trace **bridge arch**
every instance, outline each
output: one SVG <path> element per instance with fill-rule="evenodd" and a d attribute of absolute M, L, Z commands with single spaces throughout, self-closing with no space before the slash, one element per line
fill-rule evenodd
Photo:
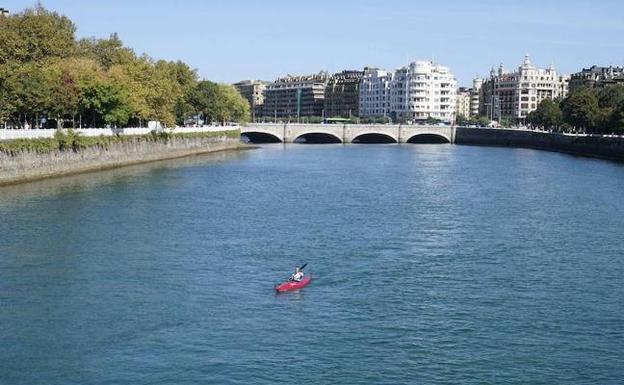
<path fill-rule="evenodd" d="M 440 144 L 451 143 L 451 140 L 446 136 L 439 133 L 418 133 L 413 135 L 406 140 L 406 143 L 423 144 Z"/>
<path fill-rule="evenodd" d="M 389 134 L 381 132 L 366 132 L 362 133 L 359 133 L 352 138 L 351 143 L 374 144 L 381 144 L 398 143 L 398 140 L 396 138 Z"/>
<path fill-rule="evenodd" d="M 281 143 L 282 139 L 273 133 L 265 131 L 257 131 L 245 131 L 241 132 L 241 137 L 246 137 L 250 143 Z"/>
<path fill-rule="evenodd" d="M 342 143 L 342 138 L 333 133 L 327 132 L 318 132 L 308 132 L 302 133 L 297 136 L 293 142 L 297 143 L 316 144 L 327 144 Z"/>

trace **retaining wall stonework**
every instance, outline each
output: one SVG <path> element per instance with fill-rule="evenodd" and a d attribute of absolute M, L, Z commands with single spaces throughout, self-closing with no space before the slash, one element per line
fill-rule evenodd
<path fill-rule="evenodd" d="M 576 155 L 614 160 L 619 161 L 624 161 L 624 137 L 617 137 L 582 135 L 568 135 L 544 132 L 540 132 L 521 130 L 456 127 L 455 143 L 459 145 L 475 145 L 496 146 L 529 148 L 549 151 L 560 152 Z"/>
<path fill-rule="evenodd" d="M 128 165 L 181 157 L 196 154 L 239 148 L 241 145 L 238 137 L 224 135 L 211 137 L 173 137 L 166 140 L 151 141 L 135 140 L 111 144 L 109 148 L 93 147 L 77 151 L 53 151 L 49 153 L 41 154 L 33 152 L 23 152 L 12 155 L 0 152 L 0 185 L 16 183 L 51 177 L 106 169 Z"/>

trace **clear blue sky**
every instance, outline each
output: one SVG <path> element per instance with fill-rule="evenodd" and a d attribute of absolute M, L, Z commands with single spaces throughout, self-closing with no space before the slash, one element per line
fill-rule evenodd
<path fill-rule="evenodd" d="M 416 59 L 431 59 L 451 67 L 461 85 L 468 85 L 475 75 L 486 75 L 491 67 L 502 62 L 508 69 L 517 67 L 527 51 L 538 66 L 546 66 L 552 61 L 561 72 L 570 73 L 592 64 L 624 64 L 624 11 L 621 0 L 566 1 L 542 0 L 507 1 L 503 0 L 427 0 L 321 0 L 307 1 L 285 0 L 190 0 L 186 1 L 136 0 L 44 0 L 43 5 L 68 16 L 77 24 L 77 36 L 105 37 L 116 31 L 125 43 L 139 53 L 170 60 L 180 59 L 197 69 L 202 77 L 221 82 L 232 82 L 249 78 L 270 80 L 280 75 L 362 68 L 367 65 L 393 69 Z M 14 12 L 33 5 L 36 1 L 0 0 L 0 5 Z"/>

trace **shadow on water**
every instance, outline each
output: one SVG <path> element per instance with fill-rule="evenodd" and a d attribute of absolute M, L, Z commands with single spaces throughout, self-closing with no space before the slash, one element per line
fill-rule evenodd
<path fill-rule="evenodd" d="M 52 195 L 59 195 L 90 190 L 105 185 L 124 183 L 129 183 L 136 179 L 175 169 L 204 166 L 210 164 L 220 164 L 243 159 L 248 156 L 247 151 L 221 151 L 219 152 L 197 155 L 174 159 L 158 161 L 137 165 L 126 166 L 118 168 L 60 177 L 6 186 L 0 186 L 0 203 L 26 199 L 34 197 Z"/>
<path fill-rule="evenodd" d="M 444 144 L 449 143 L 449 140 L 442 136 L 434 134 L 420 134 L 412 137 L 408 139 L 407 143 L 420 144 Z"/>
<path fill-rule="evenodd" d="M 333 144 L 342 143 L 341 139 L 336 136 L 330 134 L 324 133 L 309 133 L 300 136 L 294 140 L 295 143 L 306 144 Z"/>
<path fill-rule="evenodd" d="M 277 137 L 273 135 L 267 133 L 255 132 L 248 132 L 241 135 L 241 141 L 244 143 L 265 144 L 266 143 L 281 143 L 282 141 Z"/>
<path fill-rule="evenodd" d="M 356 137 L 351 143 L 358 144 L 387 144 L 398 143 L 395 139 L 388 135 L 382 134 L 364 134 Z"/>

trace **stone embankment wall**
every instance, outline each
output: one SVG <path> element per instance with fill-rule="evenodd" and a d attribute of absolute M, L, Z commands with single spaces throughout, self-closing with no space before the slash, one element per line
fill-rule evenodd
<path fill-rule="evenodd" d="M 238 135 L 224 135 L 174 137 L 152 141 L 137 139 L 111 144 L 108 148 L 92 147 L 76 151 L 62 151 L 56 150 L 48 153 L 22 152 L 11 155 L 0 151 L 0 185 L 16 183 L 51 177 L 113 168 L 123 166 L 167 159 L 171 159 L 191 155 L 240 148 L 241 144 Z"/>
<path fill-rule="evenodd" d="M 510 129 L 497 129 L 456 127 L 455 143 L 459 145 L 470 145 L 516 147 L 527 148 L 566 153 L 575 155 L 607 159 L 619 161 L 624 161 L 624 137 L 611 136 L 573 135 Z"/>

